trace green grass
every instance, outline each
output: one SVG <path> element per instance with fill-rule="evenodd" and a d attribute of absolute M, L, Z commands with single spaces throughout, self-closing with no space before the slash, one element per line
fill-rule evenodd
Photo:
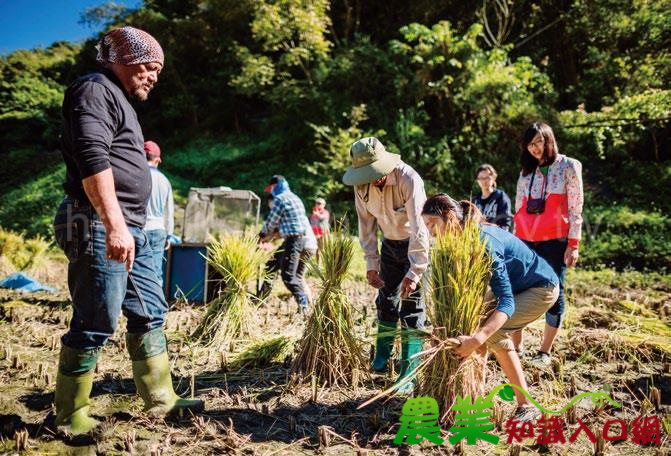
<path fill-rule="evenodd" d="M 671 273 L 663 273 L 650 271 L 646 272 L 632 270 L 620 271 L 610 268 L 604 268 L 597 270 L 590 270 L 582 269 L 580 266 L 576 269 L 568 269 L 566 279 L 569 285 L 583 292 L 586 292 L 600 286 L 612 287 L 620 289 L 627 288 L 643 290 L 667 291 L 671 291 Z"/>
<path fill-rule="evenodd" d="M 294 189 L 299 190 L 305 188 L 301 170 L 296 166 L 296 162 L 287 163 L 284 155 L 280 153 L 281 146 L 275 137 L 250 139 L 237 137 L 229 138 L 225 137 L 220 139 L 208 138 L 196 140 L 170 151 L 170 144 L 163 146 L 169 150 L 165 155 L 161 168 L 169 176 L 176 179 L 173 183 L 173 188 L 178 195 L 186 197 L 190 186 L 204 187 L 227 186 L 236 189 L 250 189 L 260 195 L 272 175 L 277 174 L 285 175 Z"/>
<path fill-rule="evenodd" d="M 626 206 L 610 207 L 592 207 L 588 206 L 584 215 L 586 221 L 591 229 L 585 229 L 585 240 L 581 253 L 583 266 L 597 269 L 605 266 L 625 270 L 631 268 L 650 271 L 671 270 L 671 243 L 667 242 L 671 234 L 671 218 L 659 211 L 652 210 L 632 209 Z M 592 230 L 595 235 L 589 235 Z"/>
<path fill-rule="evenodd" d="M 63 197 L 62 185 L 65 175 L 65 168 L 61 166 L 51 172 L 28 182 L 1 196 L 4 202 L 0 208 L 0 225 L 8 229 L 20 232 L 25 232 L 28 236 L 42 235 L 50 239 L 53 237 L 52 228 L 52 221 L 56 211 Z"/>

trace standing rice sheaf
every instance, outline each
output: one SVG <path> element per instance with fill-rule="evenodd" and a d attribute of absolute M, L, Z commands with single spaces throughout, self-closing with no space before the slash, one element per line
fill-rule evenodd
<path fill-rule="evenodd" d="M 204 344 L 221 346 L 241 336 L 249 334 L 255 317 L 254 307 L 252 302 L 254 285 L 254 280 L 261 269 L 270 257 L 271 253 L 258 247 L 257 236 L 251 233 L 241 235 L 228 234 L 213 240 L 207 250 L 207 262 L 222 276 L 223 288 L 218 297 L 211 302 L 201 322 L 191 336 Z"/>
<path fill-rule="evenodd" d="M 433 340 L 441 349 L 433 352 L 420 367 L 420 393 L 437 400 L 443 413 L 443 422 L 458 397 L 476 397 L 484 393 L 485 373 L 484 359 L 476 354 L 464 360 L 451 351 L 453 344 L 447 343 L 449 339 L 462 335 L 473 335 L 484 317 L 485 307 L 484 299 L 489 280 L 491 261 L 484 244 L 480 238 L 479 229 L 476 223 L 468 221 L 462 230 L 438 236 L 431 257 L 431 268 L 428 293 L 428 312 L 434 327 Z"/>
<path fill-rule="evenodd" d="M 320 292 L 308 321 L 300 344 L 299 351 L 292 365 L 292 372 L 299 374 L 303 379 L 314 377 L 322 383 L 327 383 L 331 386 L 356 386 L 363 380 L 369 377 L 367 361 L 363 354 L 363 344 L 355 337 L 351 302 L 342 289 L 343 282 L 347 276 L 354 252 L 354 240 L 340 227 L 324 237 L 319 263 L 311 262 L 311 270 L 321 283 Z"/>

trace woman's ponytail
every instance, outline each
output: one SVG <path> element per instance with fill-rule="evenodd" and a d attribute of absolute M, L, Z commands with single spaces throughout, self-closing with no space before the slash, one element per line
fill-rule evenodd
<path fill-rule="evenodd" d="M 462 216 L 461 220 L 462 227 L 469 220 L 471 220 L 478 224 L 482 223 L 485 220 L 480 210 L 471 202 L 467 200 L 463 200 L 459 202 L 462 212 Z"/>

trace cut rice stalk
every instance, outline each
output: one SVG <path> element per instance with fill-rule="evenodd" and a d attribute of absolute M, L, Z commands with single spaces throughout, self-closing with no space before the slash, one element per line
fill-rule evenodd
<path fill-rule="evenodd" d="M 485 246 L 480 238 L 478 226 L 469 220 L 461 231 L 438 236 L 431 257 L 431 269 L 428 302 L 429 315 L 434 325 L 434 348 L 427 351 L 427 357 L 418 368 L 420 394 L 436 399 L 443 413 L 443 422 L 459 396 L 464 397 L 469 396 L 473 398 L 484 393 L 485 373 L 484 361 L 480 355 L 474 355 L 465 359 L 458 357 L 452 350 L 457 343 L 454 338 L 460 335 L 472 335 L 477 329 L 484 316 L 485 310 L 484 296 L 487 289 L 491 262 Z"/>
<path fill-rule="evenodd" d="M 233 369 L 248 368 L 264 368 L 275 364 L 284 362 L 292 353 L 295 347 L 296 341 L 288 336 L 282 335 L 274 337 L 254 341 L 239 354 L 232 360 L 231 366 Z"/>
<path fill-rule="evenodd" d="M 225 235 L 219 239 L 213 240 L 207 250 L 207 261 L 221 275 L 224 286 L 219 296 L 210 303 L 203 319 L 192 335 L 202 343 L 206 345 L 216 345 L 222 347 L 238 337 L 249 334 L 255 318 L 255 309 L 252 303 L 254 280 L 258 272 L 270 257 L 271 253 L 259 248 L 257 244 L 257 236 L 250 232 L 242 236 L 236 235 Z"/>
<path fill-rule="evenodd" d="M 347 275 L 354 251 L 354 240 L 349 236 L 340 223 L 339 227 L 323 238 L 319 263 L 311 262 L 311 270 L 321 283 L 320 292 L 306 326 L 300 345 L 299 352 L 292 365 L 292 372 L 296 373 L 298 378 L 305 380 L 313 377 L 323 383 L 327 383 L 332 386 L 357 386 L 361 381 L 370 377 L 362 343 L 355 337 L 351 304 L 341 286 Z"/>

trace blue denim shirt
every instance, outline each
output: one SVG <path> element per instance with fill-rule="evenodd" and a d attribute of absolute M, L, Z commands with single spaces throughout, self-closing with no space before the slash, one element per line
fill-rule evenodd
<path fill-rule="evenodd" d="M 510 233 L 498 227 L 490 225 L 480 225 L 480 238 L 485 243 L 492 260 L 490 286 L 497 299 L 496 309 L 511 317 L 515 310 L 514 295 L 531 288 L 553 287 L 559 284 L 559 280 L 556 274 L 547 262 L 532 250 L 522 241 Z"/>

